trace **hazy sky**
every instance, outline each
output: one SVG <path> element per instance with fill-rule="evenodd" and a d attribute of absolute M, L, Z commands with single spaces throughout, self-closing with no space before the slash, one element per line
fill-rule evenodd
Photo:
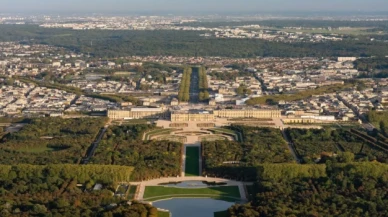
<path fill-rule="evenodd" d="M 237 11 L 302 11 L 310 10 L 319 11 L 388 11 L 388 0 L 0 0 L 0 12 L 27 11 L 65 11 L 69 12 L 90 11 L 96 11 L 100 12 L 107 11 L 146 11 L 150 12 L 167 11 L 191 11 L 195 12 L 202 11 L 212 11 L 216 12 L 229 11 Z"/>

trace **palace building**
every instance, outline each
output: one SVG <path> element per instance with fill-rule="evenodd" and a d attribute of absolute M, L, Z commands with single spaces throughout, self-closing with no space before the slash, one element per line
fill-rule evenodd
<path fill-rule="evenodd" d="M 171 113 L 171 121 L 174 122 L 188 122 L 192 121 L 203 122 L 201 121 L 211 122 L 215 121 L 215 117 L 213 113 L 214 112 L 204 111 L 175 111 Z"/>
<path fill-rule="evenodd" d="M 128 110 L 108 110 L 107 116 L 111 119 L 133 119 L 152 118 L 164 118 L 168 117 L 169 113 L 161 108 L 143 108 L 139 107 L 141 108 L 132 108 Z"/>
<path fill-rule="evenodd" d="M 187 122 L 191 121 L 202 122 L 213 122 L 217 118 L 281 118 L 281 110 L 239 110 L 235 109 L 227 110 L 201 111 L 203 110 L 174 111 L 167 111 L 160 108 L 132 108 L 129 110 L 108 110 L 108 117 L 112 119 L 131 119 L 154 118 L 166 118 L 170 117 L 171 122 Z"/>
<path fill-rule="evenodd" d="M 216 110 L 214 111 L 214 115 L 219 118 L 280 118 L 281 116 L 281 111 L 279 110 L 242 110 L 233 109 L 229 110 Z"/>

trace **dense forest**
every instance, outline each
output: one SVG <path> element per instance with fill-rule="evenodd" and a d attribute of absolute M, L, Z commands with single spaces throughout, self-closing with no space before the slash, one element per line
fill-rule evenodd
<path fill-rule="evenodd" d="M 387 138 L 380 134 L 371 135 L 356 129 L 349 130 L 339 129 L 295 129 L 286 129 L 286 133 L 292 141 L 297 155 L 306 163 L 323 162 L 332 157 L 337 156 L 337 159 L 348 162 L 355 161 L 370 161 L 377 160 L 381 162 L 387 162 L 388 156 L 388 149 Z"/>
<path fill-rule="evenodd" d="M 203 175 L 232 178 L 242 180 L 249 180 L 254 178 L 255 171 L 254 167 L 263 163 L 278 163 L 293 162 L 294 160 L 287 146 L 286 142 L 283 138 L 280 130 L 272 128 L 263 128 L 240 126 L 232 126 L 229 128 L 235 131 L 241 133 L 243 141 L 239 142 L 225 141 L 221 140 L 210 142 L 203 142 L 202 145 L 203 169 Z"/>
<path fill-rule="evenodd" d="M 22 163 L 35 164 L 78 163 L 85 154 L 87 150 L 97 135 L 100 129 L 103 127 L 107 120 L 103 118 L 65 119 L 59 118 L 41 118 L 31 120 L 31 122 L 23 127 L 21 131 L 4 136 L 0 142 L 0 164 L 7 164 Z"/>
<path fill-rule="evenodd" d="M 65 216 L 83 216 L 87 217 L 92 216 L 112 216 L 108 213 L 117 213 L 113 216 L 126 216 L 136 217 L 140 216 L 151 217 L 156 217 L 154 208 L 149 206 L 135 203 L 134 206 L 128 206 L 122 198 L 112 196 L 118 182 L 125 181 L 129 181 L 133 168 L 121 166 L 89 165 L 71 165 L 60 164 L 56 165 L 39 166 L 33 165 L 22 165 L 10 166 L 0 165 L 0 215 L 5 217 L 8 216 Z M 99 190 L 91 190 L 96 183 L 102 184 L 103 189 Z M 119 204 L 113 209 L 110 207 L 113 202 Z"/>
<path fill-rule="evenodd" d="M 379 58 L 365 58 L 359 59 L 354 62 L 357 69 L 364 72 L 357 77 L 362 78 L 388 78 L 388 62 L 386 57 L 381 57 Z"/>
<path fill-rule="evenodd" d="M 304 217 L 331 216 L 378 217 L 388 216 L 387 208 L 388 202 L 387 190 L 388 188 L 388 165 L 377 163 L 368 163 L 336 164 L 329 161 L 324 165 L 265 165 L 257 169 L 259 170 L 254 189 L 252 193 L 252 201 L 248 204 L 232 206 L 228 211 L 228 217 L 266 217 L 275 216 Z"/>
<path fill-rule="evenodd" d="M 152 125 L 124 125 L 110 127 L 105 134 L 100 144 L 90 162 L 97 164 L 107 164 L 133 166 L 135 169 L 132 175 L 132 180 L 143 180 L 162 177 L 179 175 L 181 171 L 181 160 L 182 144 L 180 143 L 168 141 L 143 141 L 143 133 L 156 127 Z"/>
<path fill-rule="evenodd" d="M 379 57 L 381 58 L 363 58 L 359 59 L 354 62 L 356 68 L 361 71 L 372 71 L 376 69 L 381 70 L 387 70 L 388 68 L 388 63 L 387 58 L 383 57 Z"/>
<path fill-rule="evenodd" d="M 35 43 L 52 45 L 62 47 L 76 52 L 89 53 L 96 57 L 116 57 L 136 55 L 146 56 L 151 55 L 192 56 L 210 56 L 243 57 L 243 58 L 260 56 L 267 57 L 291 57 L 354 56 L 385 56 L 388 44 L 380 41 L 372 41 L 366 38 L 357 40 L 351 39 L 338 42 L 310 43 L 291 43 L 273 42 L 256 39 L 229 39 L 209 38 L 199 37 L 204 32 L 192 31 L 172 31 L 168 30 L 140 31 L 125 30 L 121 31 L 99 30 L 85 30 L 81 31 L 65 29 L 47 29 L 32 25 L 0 25 L 0 41 L 21 41 L 28 44 Z"/>

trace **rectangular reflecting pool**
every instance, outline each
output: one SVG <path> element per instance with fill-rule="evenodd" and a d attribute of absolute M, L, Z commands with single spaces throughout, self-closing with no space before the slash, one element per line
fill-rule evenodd
<path fill-rule="evenodd" d="M 158 207 L 156 208 L 166 209 L 170 211 L 173 217 L 214 217 L 214 212 L 217 212 L 226 210 L 230 207 L 235 204 L 235 203 L 218 200 L 214 199 L 206 198 L 177 198 L 173 199 L 165 200 L 153 202 L 153 206 Z"/>

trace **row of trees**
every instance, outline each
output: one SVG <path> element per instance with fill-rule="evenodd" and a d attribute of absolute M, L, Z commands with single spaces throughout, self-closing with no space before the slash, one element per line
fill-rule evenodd
<path fill-rule="evenodd" d="M 251 193 L 251 202 L 244 205 L 234 205 L 228 211 L 228 216 L 233 217 L 243 216 L 248 217 L 289 216 L 353 216 L 357 217 L 366 216 L 387 216 L 388 214 L 386 207 L 388 203 L 388 198 L 385 192 L 388 186 L 388 165 L 369 162 L 363 163 L 341 164 L 334 164 L 328 161 L 326 165 L 266 165 L 258 169 L 264 172 L 258 174 L 257 181 Z M 263 173 L 268 175 L 262 176 Z"/>
<path fill-rule="evenodd" d="M 185 67 L 181 81 L 181 82 L 178 94 L 178 98 L 179 102 L 188 102 L 190 99 L 190 88 L 192 69 L 189 67 Z"/>
<path fill-rule="evenodd" d="M 208 88 L 209 90 L 208 83 L 206 68 L 204 67 L 200 67 L 199 70 L 199 88 L 200 92 L 199 95 L 199 99 L 200 101 L 204 101 L 209 100 L 210 96 L 209 95 Z"/>

